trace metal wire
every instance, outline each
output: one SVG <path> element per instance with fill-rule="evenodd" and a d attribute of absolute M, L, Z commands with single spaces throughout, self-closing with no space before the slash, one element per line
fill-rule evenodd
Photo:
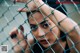
<path fill-rule="evenodd" d="M 19 46 L 22 50 L 22 53 L 25 53 L 25 50 L 24 49 L 20 44 L 21 41 L 25 40 L 27 41 L 26 42 L 27 42 L 30 47 L 31 48 L 27 48 L 26 51 L 29 50 L 33 53 L 35 53 L 33 49 L 33 46 L 37 44 L 41 51 L 41 53 L 45 53 L 49 50 L 53 51 L 51 52 L 54 53 L 55 53 L 55 50 L 51 47 L 55 45 L 55 44 L 59 44 L 59 45 L 62 49 L 63 51 L 64 49 L 64 53 L 67 53 L 65 52 L 74 48 L 74 51 L 75 49 L 76 53 L 80 53 L 80 51 L 77 50 L 75 46 L 76 46 L 76 44 L 80 44 L 80 42 L 78 41 L 75 43 L 74 43 L 68 35 L 68 33 L 69 33 L 72 31 L 65 33 L 65 35 L 60 38 L 59 39 L 56 35 L 51 29 L 55 28 L 55 26 L 51 27 L 50 25 L 49 27 L 50 29 L 49 30 L 44 36 L 45 39 L 49 45 L 50 45 L 52 46 L 50 46 L 46 49 L 44 50 L 42 46 L 40 44 L 37 39 L 32 33 L 32 30 L 34 29 L 30 29 L 29 20 L 28 19 L 30 18 L 27 18 L 26 14 L 22 13 L 23 12 L 18 12 L 16 9 L 20 8 L 18 7 L 23 7 L 23 9 L 26 8 L 29 10 L 32 15 L 31 14 L 31 19 L 32 17 L 39 27 L 40 22 L 39 24 L 37 21 L 33 16 L 33 14 L 34 14 L 31 10 L 27 5 L 32 1 L 34 1 L 34 0 L 29 1 L 28 3 L 24 3 L 23 5 L 15 2 L 15 0 L 14 1 L 8 0 L 1 0 L 0 3 L 0 7 L 1 5 L 0 9 L 1 13 L 0 11 L 0 49 L 2 45 L 8 45 L 8 53 L 12 53 L 11 52 L 15 53 L 14 48 L 16 45 L 20 45 Z M 61 8 L 62 8 L 62 9 L 70 19 L 70 16 L 71 18 L 72 19 L 75 20 L 77 19 L 78 22 L 76 23 L 80 24 L 79 22 L 80 18 L 80 3 L 77 3 L 73 0 L 68 1 L 72 3 L 70 4 L 71 3 L 68 4 L 69 3 L 65 0 L 57 0 L 56 3 L 59 4 L 57 7 L 54 8 L 56 9 Z M 26 35 L 24 37 L 30 36 L 29 39 L 31 37 L 35 39 L 35 40 L 34 44 L 31 45 L 29 41 L 28 43 L 28 40 L 26 40 L 28 38 L 25 38 L 21 40 L 20 41 L 17 37 L 18 42 L 14 45 L 12 43 L 11 38 L 9 34 L 9 33 L 12 29 L 13 27 L 17 27 L 17 29 L 21 31 L 19 28 L 19 26 L 21 26 L 22 25 L 25 29 L 25 30 L 23 34 Z M 63 47 L 59 41 L 60 40 L 65 37 L 66 36 L 68 40 L 72 43 L 72 46 L 70 48 L 66 49 Z M 56 41 L 52 44 L 54 45 L 51 45 L 47 39 L 45 37 L 47 33 L 50 33 L 48 32 L 52 32 L 52 33 L 56 39 Z M 50 7 L 51 12 L 52 13 L 47 16 L 46 17 L 40 9 L 40 7 L 42 7 L 44 4 L 40 6 L 38 7 L 37 11 L 38 9 L 44 18 L 43 21 L 47 19 L 50 15 L 54 14 L 55 9 L 54 11 L 52 11 Z M 71 4 L 71 7 L 74 7 L 74 9 L 69 9 L 72 10 L 68 12 L 69 8 L 68 10 L 67 6 L 68 8 Z M 47 2 L 51 2 L 46 0 L 45 1 L 45 2 L 48 6 L 50 4 Z M 64 9 L 62 5 L 66 6 L 67 11 Z M 80 33 L 77 29 L 76 31 L 80 36 Z M 74 12 L 75 14 L 76 15 L 71 16 Z M 55 21 L 58 22 L 56 18 L 55 16 Z M 66 19 L 64 19 L 60 22 L 62 22 Z M 37 5 L 38 6 L 36 3 L 37 2 L 33 2 Z M 11 2 L 11 4 L 7 3 L 10 2 Z M 66 5 L 65 3 L 66 1 L 67 3 Z M 2 53 L 1 49 L 0 52 L 1 53 Z M 72 17 L 74 17 L 75 17 L 75 19 L 73 18 Z M 52 5 L 55 6 L 54 4 Z M 62 28 L 61 25 L 60 27 Z M 63 30 L 65 31 L 64 28 Z M 79 2 L 78 0 L 77 2 Z M 59 26 L 58 24 L 57 26 Z M 21 6 L 18 6 L 19 5 Z"/>

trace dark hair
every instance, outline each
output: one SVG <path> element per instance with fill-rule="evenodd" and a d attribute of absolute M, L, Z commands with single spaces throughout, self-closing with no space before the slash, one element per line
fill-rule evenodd
<path fill-rule="evenodd" d="M 52 7 L 52 8 L 57 8 L 57 10 L 58 10 L 66 15 L 68 15 L 66 13 L 67 11 L 64 5 L 62 5 L 60 6 L 60 4 L 56 4 L 57 0 L 43 0 L 46 3 L 46 1 L 47 1 L 47 3 L 50 7 Z M 32 15 L 35 14 L 36 12 L 39 12 L 39 10 L 34 10 L 30 12 L 26 12 L 27 15 L 27 17 L 29 17 L 29 15 Z M 61 31 L 60 37 L 63 37 L 65 35 L 65 33 Z M 63 41 L 66 41 L 66 37 L 62 38 Z M 28 22 L 29 22 L 29 18 L 28 18 Z M 58 8 L 57 8 L 58 7 Z M 65 11 L 66 11 L 66 12 Z"/>

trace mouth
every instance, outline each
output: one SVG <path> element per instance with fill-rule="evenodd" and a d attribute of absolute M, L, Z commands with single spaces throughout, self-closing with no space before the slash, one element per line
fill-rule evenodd
<path fill-rule="evenodd" d="M 41 44 L 48 44 L 47 40 L 43 39 L 39 41 Z"/>

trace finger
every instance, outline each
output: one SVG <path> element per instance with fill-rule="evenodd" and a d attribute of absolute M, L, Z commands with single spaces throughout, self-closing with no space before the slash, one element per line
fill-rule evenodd
<path fill-rule="evenodd" d="M 23 49 L 25 50 L 28 44 L 27 43 L 25 38 L 24 37 L 24 33 L 23 35 L 24 31 L 24 28 L 21 24 L 19 27 L 20 32 L 19 30 L 19 34 L 18 32 L 17 37 L 19 41 L 19 43 L 14 47 L 15 49 L 15 51 L 19 51 Z"/>
<path fill-rule="evenodd" d="M 17 35 L 18 40 L 21 41 L 19 40 L 24 40 L 24 28 L 21 24 L 18 28 L 18 32 L 19 31 Z"/>
<path fill-rule="evenodd" d="M 28 35 L 27 38 L 28 43 L 31 45 L 34 43 L 34 37 L 32 35 Z"/>
<path fill-rule="evenodd" d="M 25 52 L 26 53 L 30 53 L 32 51 L 29 49 L 32 44 L 34 44 L 34 39 L 32 35 L 28 35 L 27 38 L 27 46 Z"/>
<path fill-rule="evenodd" d="M 14 45 L 18 42 L 17 37 L 18 31 L 16 27 L 12 29 L 9 34 L 11 38 L 11 40 Z"/>
<path fill-rule="evenodd" d="M 26 3 L 28 1 L 26 0 L 16 0 L 16 2 Z"/>
<path fill-rule="evenodd" d="M 26 12 L 29 11 L 25 8 L 19 8 L 18 11 L 21 12 Z"/>
<path fill-rule="evenodd" d="M 13 29 L 9 34 L 12 40 L 13 39 L 17 37 L 16 33 L 17 35 L 18 33 L 18 32 L 17 28 L 13 28 Z"/>

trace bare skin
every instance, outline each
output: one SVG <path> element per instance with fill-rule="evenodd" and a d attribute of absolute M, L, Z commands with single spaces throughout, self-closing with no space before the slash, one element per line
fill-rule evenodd
<path fill-rule="evenodd" d="M 31 4 L 28 5 L 31 8 L 31 10 L 33 10 L 36 9 L 37 7 L 41 5 L 44 4 L 42 7 L 40 7 L 41 11 L 44 13 L 45 16 L 48 16 L 51 13 L 51 10 L 54 10 L 54 15 L 53 14 L 49 16 L 49 18 L 45 19 L 48 20 L 48 22 L 51 27 L 54 27 L 54 28 L 52 28 L 52 32 L 50 32 L 48 34 L 46 34 L 46 36 L 44 38 L 41 39 L 40 37 L 44 36 L 46 32 L 48 32 L 50 27 L 49 26 L 45 26 L 46 23 L 43 23 L 43 25 L 41 23 L 36 30 L 32 31 L 33 34 L 37 38 L 37 40 L 39 40 L 40 44 L 43 45 L 46 48 L 50 46 L 50 44 L 52 45 L 55 41 L 56 40 L 56 37 L 55 36 L 56 35 L 58 38 L 60 38 L 60 30 L 62 30 L 63 31 L 63 29 L 65 30 L 64 32 L 68 32 L 71 31 L 69 34 L 69 35 L 68 35 L 72 40 L 75 44 L 76 42 L 80 42 L 80 34 L 79 33 L 80 33 L 80 29 L 76 22 L 75 22 L 74 21 L 68 18 L 68 19 L 66 15 L 64 15 L 64 14 L 53 8 L 52 8 L 46 5 L 46 4 L 44 4 L 44 2 L 42 0 L 35 0 L 36 3 L 39 5 L 37 6 L 34 3 L 32 0 Z M 25 49 L 29 48 L 29 45 L 26 43 L 26 41 L 25 42 L 24 35 L 22 34 L 22 31 L 21 32 L 18 32 L 18 30 L 16 28 L 14 29 L 10 32 L 10 35 L 14 34 L 14 33 L 17 34 L 17 36 L 19 40 L 24 39 L 23 41 L 22 40 L 20 44 Z M 35 14 L 33 14 L 33 16 L 39 24 L 40 22 L 42 22 L 43 19 L 43 16 L 41 15 L 41 13 L 37 12 Z M 56 44 L 55 46 L 52 47 L 55 50 L 56 53 L 62 53 L 63 51 L 59 45 L 59 44 Z M 14 47 L 14 49 L 16 53 L 20 53 L 21 51 L 20 47 L 18 45 Z M 30 25 L 36 25 L 37 23 L 31 18 L 29 20 Z M 25 8 L 25 9 L 22 9 L 22 8 L 18 9 L 18 11 L 21 11 L 21 12 L 28 12 L 28 10 Z M 80 47 L 79 46 L 80 46 L 80 43 L 79 43 L 76 45 L 76 48 L 78 51 L 80 51 Z M 67 39 L 67 44 L 69 45 L 69 47 L 72 47 L 72 43 Z M 65 48 L 65 44 L 66 44 L 66 42 L 63 42 L 60 40 L 59 42 L 61 43 L 61 45 Z M 25 2 L 28 2 L 28 0 L 16 0 L 17 2 L 22 2 L 25 3 Z M 12 39 L 12 42 L 14 42 L 14 44 L 17 43 L 18 40 L 14 38 L 14 39 Z M 56 23 L 64 19 L 64 21 L 61 22 L 60 24 L 60 26 L 56 26 L 56 25 L 59 25 Z M 76 53 L 76 51 L 73 49 L 70 50 L 70 53 Z M 32 44 L 34 40 L 32 39 L 30 40 L 30 43 Z M 30 51 L 27 51 L 25 50 L 25 53 L 30 53 Z M 57 22 L 55 21 L 55 16 L 57 20 Z M 47 53 L 51 53 L 51 51 L 48 51 Z M 54 32 L 55 33 L 55 35 L 52 32 Z M 75 31 L 77 30 L 78 32 Z M 48 41 L 49 43 L 46 42 Z M 52 9 L 50 10 L 50 8 Z M 31 17 L 30 15 L 29 17 Z M 54 26 L 56 26 L 55 28 Z M 76 28 L 74 29 L 74 27 Z M 46 39 L 48 40 L 46 41 Z M 63 27 L 61 28 L 61 27 Z M 62 29 L 62 28 L 64 28 Z M 45 38 L 47 38 L 45 39 Z M 76 27 L 75 26 L 76 26 Z M 73 30 L 72 29 L 73 29 Z M 72 30 L 72 31 L 71 30 Z M 44 40 L 44 41 L 43 41 Z M 49 44 L 50 43 L 50 44 Z"/>

